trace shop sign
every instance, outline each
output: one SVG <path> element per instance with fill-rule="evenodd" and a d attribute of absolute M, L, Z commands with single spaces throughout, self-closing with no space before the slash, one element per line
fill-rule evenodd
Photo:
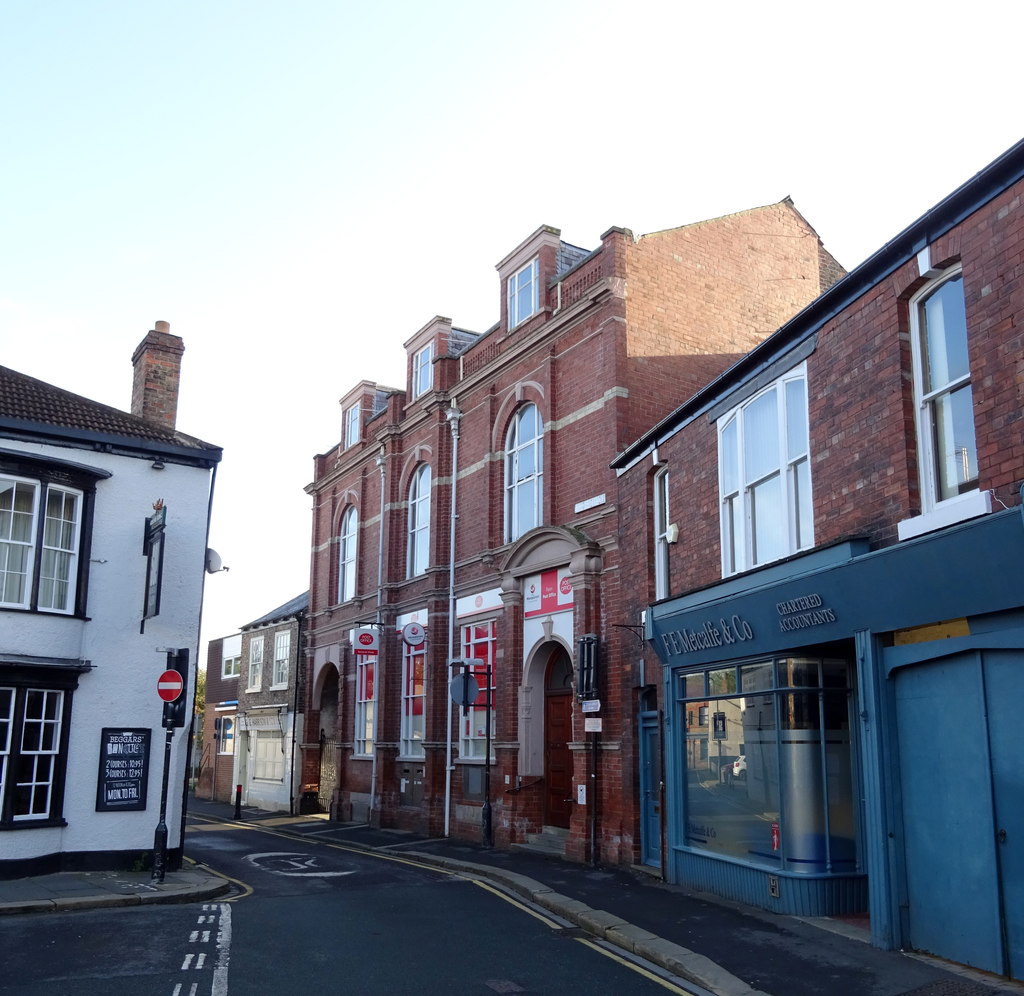
<path fill-rule="evenodd" d="M 820 594 L 812 593 L 775 603 L 779 619 L 779 624 L 781 632 L 790 632 L 836 622 L 837 618 L 834 610 L 825 604 Z"/>
<path fill-rule="evenodd" d="M 721 618 L 716 622 L 708 619 L 700 628 L 667 631 L 659 635 L 667 655 L 679 655 L 744 643 L 754 638 L 754 632 L 751 624 L 737 613 L 728 618 Z"/>
<path fill-rule="evenodd" d="M 564 567 L 528 577 L 524 580 L 523 591 L 523 612 L 525 619 L 537 615 L 571 610 L 573 606 L 573 590 L 568 567 Z"/>

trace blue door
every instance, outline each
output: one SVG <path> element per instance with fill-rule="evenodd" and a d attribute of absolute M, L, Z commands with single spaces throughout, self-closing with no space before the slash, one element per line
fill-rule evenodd
<path fill-rule="evenodd" d="M 660 731 L 657 712 L 645 712 L 640 715 L 640 794 L 641 816 L 641 851 L 643 864 L 660 867 L 661 863 L 661 811 L 662 775 Z"/>
<path fill-rule="evenodd" d="M 1020 978 L 1024 972 L 1024 785 L 1024 772 L 1012 734 L 1024 692 L 1024 654 L 1007 651 L 976 651 L 897 670 L 895 684 L 904 833 L 908 944 L 912 947 L 985 970 Z"/>

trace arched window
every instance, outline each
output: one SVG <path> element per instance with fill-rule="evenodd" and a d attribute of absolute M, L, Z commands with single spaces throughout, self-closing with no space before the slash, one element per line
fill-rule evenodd
<path fill-rule="evenodd" d="M 513 541 L 540 524 L 542 519 L 543 429 L 539 410 L 534 404 L 528 404 L 517 413 L 509 430 L 506 445 L 505 476 L 506 506 L 506 541 Z"/>
<path fill-rule="evenodd" d="M 355 597 L 356 573 L 356 556 L 358 525 L 357 510 L 350 506 L 345 512 L 342 518 L 338 544 L 339 569 L 338 576 L 338 604 L 347 601 Z"/>
<path fill-rule="evenodd" d="M 429 563 L 430 526 L 431 471 L 429 465 L 422 465 L 415 471 L 410 485 L 408 505 L 408 576 L 412 577 L 424 573 Z"/>

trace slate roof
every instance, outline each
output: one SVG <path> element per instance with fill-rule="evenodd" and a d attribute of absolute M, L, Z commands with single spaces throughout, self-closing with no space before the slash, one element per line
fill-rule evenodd
<path fill-rule="evenodd" d="M 243 631 L 256 628 L 274 623 L 289 618 L 307 610 L 309 605 L 309 591 L 306 591 L 268 613 L 240 627 Z"/>
<path fill-rule="evenodd" d="M 206 452 L 202 454 L 206 459 L 220 460 L 220 448 L 155 421 L 137 416 L 91 400 L 0 365 L 0 436 L 7 430 L 16 430 L 23 434 L 38 436 L 56 435 L 94 442 L 117 442 L 129 446 L 133 444 L 146 450 L 169 448 Z"/>

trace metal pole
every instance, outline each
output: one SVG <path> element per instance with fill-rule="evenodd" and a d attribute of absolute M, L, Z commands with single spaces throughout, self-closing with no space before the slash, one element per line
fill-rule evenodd
<path fill-rule="evenodd" d="M 489 659 L 486 670 L 485 709 L 485 800 L 482 809 L 482 825 L 483 847 L 493 847 L 492 809 L 491 802 L 491 764 L 490 760 L 491 746 L 491 695 L 492 667 Z"/>
<path fill-rule="evenodd" d="M 373 709 L 372 732 L 373 741 L 372 752 L 370 798 L 368 822 L 373 823 L 373 814 L 377 807 L 378 736 L 382 675 L 382 662 L 384 654 L 384 640 L 382 615 L 385 507 L 385 452 L 382 446 L 375 460 L 380 470 L 380 502 L 378 556 L 378 577 L 376 615 L 376 626 L 379 641 L 377 658 L 374 664 L 374 677 L 372 705 Z"/>
<path fill-rule="evenodd" d="M 163 883 L 165 875 L 167 853 L 168 831 L 166 817 L 172 742 L 174 734 L 173 728 L 168 728 L 165 735 L 164 763 L 163 767 L 160 802 L 159 819 L 154 836 L 154 849 L 153 858 L 152 881 Z"/>
<path fill-rule="evenodd" d="M 450 523 L 448 650 L 448 659 L 449 667 L 455 656 L 455 638 L 457 625 L 456 612 L 455 573 L 457 509 L 457 482 L 459 441 L 460 437 L 459 424 L 463 414 L 457 409 L 454 397 L 446 414 L 452 437 L 451 496 Z M 452 744 L 453 734 L 453 702 L 449 700 L 447 704 L 445 780 L 444 805 L 444 837 L 450 836 L 451 788 L 453 764 Z"/>

